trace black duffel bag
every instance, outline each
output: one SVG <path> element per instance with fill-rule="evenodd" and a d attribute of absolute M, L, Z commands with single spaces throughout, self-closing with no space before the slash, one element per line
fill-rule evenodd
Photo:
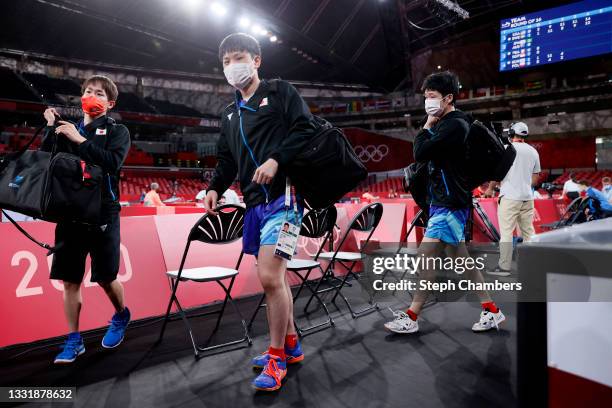
<path fill-rule="evenodd" d="M 318 130 L 316 134 L 312 136 L 304 150 L 300 152 L 288 167 L 287 174 L 298 192 L 312 208 L 325 208 L 332 205 L 353 189 L 362 181 L 367 178 L 368 172 L 365 166 L 358 157 L 343 131 L 322 118 L 314 116 Z"/>
<path fill-rule="evenodd" d="M 102 195 L 103 170 L 98 166 L 85 163 L 75 154 L 27 150 L 44 128 L 42 127 L 37 130 L 32 138 L 22 149 L 5 157 L 0 164 L 0 208 L 10 210 L 39 219 L 52 222 L 72 222 L 95 225 L 99 225 Z"/>
<path fill-rule="evenodd" d="M 415 202 L 423 212 L 424 220 L 427 220 L 429 215 L 428 179 L 429 179 L 427 164 L 426 162 L 414 162 L 404 169 L 403 187 L 405 192 L 410 193 Z"/>

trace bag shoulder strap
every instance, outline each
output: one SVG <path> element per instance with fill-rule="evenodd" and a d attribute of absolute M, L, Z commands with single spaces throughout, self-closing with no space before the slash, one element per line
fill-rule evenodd
<path fill-rule="evenodd" d="M 13 160 L 16 160 L 24 154 L 29 148 L 40 133 L 46 126 L 43 125 L 36 129 L 34 134 L 31 138 L 26 145 L 19 150 L 8 155 L 0 162 L 0 173 L 7 167 L 9 162 Z"/>
<path fill-rule="evenodd" d="M 43 248 L 48 250 L 47 256 L 52 254 L 58 250 L 62 245 L 61 243 L 55 247 L 45 243 L 39 241 L 34 238 L 26 231 L 10 216 L 3 210 L 2 212 L 7 219 L 25 236 L 30 240 L 39 246 Z"/>

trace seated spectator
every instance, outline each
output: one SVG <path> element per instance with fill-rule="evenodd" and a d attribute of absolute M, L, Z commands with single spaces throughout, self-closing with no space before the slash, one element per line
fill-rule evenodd
<path fill-rule="evenodd" d="M 606 176 L 602 178 L 602 192 L 606 197 L 608 201 L 612 203 L 612 180 L 611 178 Z"/>
<path fill-rule="evenodd" d="M 369 187 L 366 187 L 364 192 L 361 197 L 362 199 L 367 200 L 374 200 L 378 198 L 380 197 L 375 196 L 369 192 Z"/>
<path fill-rule="evenodd" d="M 576 179 L 574 172 L 570 172 L 569 178 L 564 184 L 563 188 L 562 197 L 569 199 L 570 201 L 575 199 L 579 197 L 581 191 Z"/>
<path fill-rule="evenodd" d="M 398 198 L 399 196 L 395 188 L 392 188 L 389 193 L 388 198 Z"/>
<path fill-rule="evenodd" d="M 203 189 L 195 196 L 195 200 L 198 202 L 203 202 L 206 196 L 207 192 L 207 190 L 206 189 Z"/>
<path fill-rule="evenodd" d="M 587 181 L 578 181 L 577 183 L 582 193 L 586 197 L 592 198 L 593 200 L 597 201 L 601 210 L 606 213 L 612 213 L 612 204 L 607 198 L 605 194 L 601 191 L 588 185 Z"/>
<path fill-rule="evenodd" d="M 227 189 L 223 194 L 224 204 L 233 204 L 237 205 L 240 204 L 240 200 L 238 196 L 235 191 L 231 189 Z"/>
<path fill-rule="evenodd" d="M 165 206 L 165 205 L 161 200 L 159 194 L 158 195 L 157 191 L 159 188 L 159 184 L 154 182 L 155 183 L 151 183 L 150 190 L 145 196 L 144 201 L 144 205 L 147 206 Z"/>

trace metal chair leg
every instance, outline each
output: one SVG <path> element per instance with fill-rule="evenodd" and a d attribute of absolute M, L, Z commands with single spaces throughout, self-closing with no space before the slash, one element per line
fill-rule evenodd
<path fill-rule="evenodd" d="M 351 314 L 354 319 L 375 310 L 379 309 L 378 304 L 373 302 L 373 297 L 371 294 L 369 301 L 368 299 L 369 306 L 357 311 L 355 311 L 350 303 L 344 294 L 340 293 L 350 275 L 353 276 L 357 281 L 358 277 L 355 273 L 351 272 L 357 262 L 352 262 L 350 267 L 346 269 L 348 269 L 347 273 L 344 277 L 340 286 L 337 288 L 331 302 L 335 304 L 335 300 L 339 294 L 347 305 Z M 341 262 L 342 265 L 346 267 L 346 265 Z"/>
<path fill-rule="evenodd" d="M 199 354 L 198 347 L 196 344 L 192 328 L 185 313 L 180 304 L 178 300 L 178 299 L 175 298 L 175 303 L 178 309 L 178 311 L 184 323 L 190 337 L 194 351 L 195 357 L 196 359 L 199 358 Z"/>
<path fill-rule="evenodd" d="M 303 328 L 301 328 L 294 320 L 294 325 L 299 336 L 302 337 L 317 329 L 321 329 L 325 326 L 330 327 L 335 325 L 335 324 L 328 310 L 327 306 L 313 289 L 309 283 L 308 278 L 310 274 L 314 268 L 309 268 L 303 277 L 298 271 L 292 270 L 292 271 L 302 282 L 296 294 L 293 298 L 294 305 L 303 287 L 306 286 L 308 289 L 321 305 L 328 317 L 324 322 L 319 323 Z"/>
<path fill-rule="evenodd" d="M 263 294 L 260 298 L 259 302 L 252 315 L 247 326 L 250 328 L 248 329 L 252 328 L 252 325 L 261 307 L 265 307 L 264 302 L 265 298 L 265 294 Z"/>
<path fill-rule="evenodd" d="M 192 327 L 187 316 L 176 295 L 176 290 L 178 286 L 178 282 L 174 284 L 173 291 L 167 310 L 161 332 L 156 344 L 160 343 L 163 337 L 171 309 L 172 303 L 176 304 L 180 316 L 183 321 L 191 341 L 196 359 L 200 358 L 200 353 L 220 348 L 245 342 L 250 346 L 252 343 L 247 325 L 239 309 L 231 296 L 231 290 L 235 280 L 235 275 L 231 280 L 230 284 L 227 288 L 221 281 L 215 281 L 221 286 L 225 293 L 225 296 L 221 310 L 205 314 L 219 314 L 214 328 L 205 344 L 209 344 L 218 328 L 228 302 L 231 304 L 241 321 L 244 331 L 244 335 L 241 339 L 211 346 L 199 346 L 196 342 Z"/>
<path fill-rule="evenodd" d="M 172 292 L 167 308 L 165 316 L 163 321 L 162 326 L 159 337 L 155 344 L 160 344 L 162 340 L 164 335 L 167 324 L 171 310 L 172 304 L 176 298 L 176 292 L 178 287 L 179 279 L 171 279 L 172 287 Z"/>
<path fill-rule="evenodd" d="M 320 286 L 327 278 L 331 276 L 331 278 L 336 279 L 329 265 L 325 270 L 321 269 L 323 273 L 321 277 L 317 282 L 317 284 L 314 290 L 317 294 L 325 293 L 332 290 L 337 286 L 333 285 L 328 288 L 320 290 Z M 311 295 L 304 308 L 304 313 L 309 314 L 308 309 L 315 295 Z"/>

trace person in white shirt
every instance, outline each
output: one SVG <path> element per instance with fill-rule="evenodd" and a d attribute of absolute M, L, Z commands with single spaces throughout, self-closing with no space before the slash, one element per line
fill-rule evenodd
<path fill-rule="evenodd" d="M 573 172 L 570 172 L 569 178 L 564 184 L 563 188 L 562 197 L 566 197 L 571 200 L 578 198 L 580 194 L 580 187 L 577 181 Z"/>
<path fill-rule="evenodd" d="M 199 202 L 203 201 L 206 196 L 207 192 L 207 190 L 206 189 L 202 189 L 195 197 L 195 199 L 198 203 Z"/>
<path fill-rule="evenodd" d="M 226 190 L 223 194 L 223 196 L 225 204 L 233 204 L 237 205 L 241 203 L 239 197 L 235 191 L 230 188 Z"/>
<path fill-rule="evenodd" d="M 534 189 L 533 191 L 533 195 L 534 199 L 544 199 L 548 197 L 542 195 L 537 189 Z"/>
<path fill-rule="evenodd" d="M 232 189 L 228 189 L 222 194 L 223 204 L 233 204 L 237 205 L 241 204 L 240 199 L 236 192 Z M 203 201 L 207 194 L 207 190 L 201 190 L 195 197 L 196 201 L 200 202 Z"/>
<path fill-rule="evenodd" d="M 527 125 L 522 122 L 512 123 L 508 133 L 512 138 L 512 143 L 517 153 L 513 164 L 505 177 L 501 182 L 498 212 L 498 218 L 500 230 L 500 256 L 498 268 L 494 271 L 501 275 L 508 275 L 511 267 L 513 244 L 513 234 L 518 224 L 523 241 L 528 241 L 535 232 L 533 225 L 534 201 L 534 196 L 532 188 L 537 182 L 541 170 L 539 155 L 536 149 L 524 142 L 529 133 Z"/>

